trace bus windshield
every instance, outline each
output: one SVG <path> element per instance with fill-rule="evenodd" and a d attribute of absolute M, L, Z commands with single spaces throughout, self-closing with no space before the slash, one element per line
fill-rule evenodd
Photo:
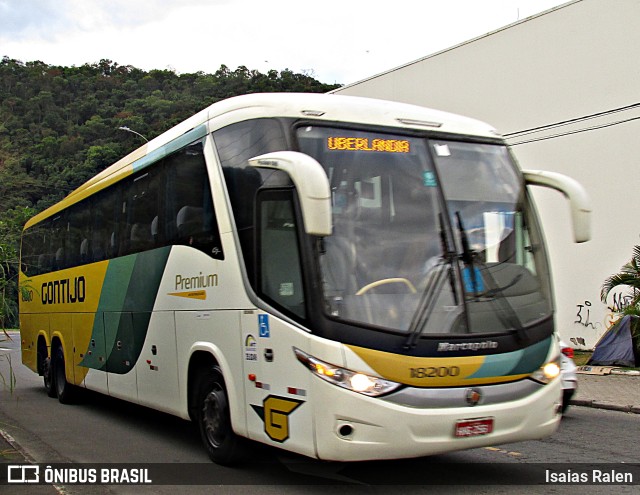
<path fill-rule="evenodd" d="M 407 333 L 409 340 L 430 334 L 492 334 L 526 330 L 527 326 L 549 317 L 551 313 L 550 291 L 543 246 L 519 176 L 506 148 L 500 145 L 438 140 L 347 129 L 307 126 L 299 129 L 297 134 L 301 151 L 315 157 L 325 169 L 330 181 L 332 193 L 333 234 L 324 238 L 318 257 L 325 310 L 330 317 L 362 326 Z"/>

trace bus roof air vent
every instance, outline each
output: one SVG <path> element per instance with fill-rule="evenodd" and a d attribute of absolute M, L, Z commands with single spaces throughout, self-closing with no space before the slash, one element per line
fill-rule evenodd
<path fill-rule="evenodd" d="M 302 114 L 306 116 L 310 116 L 317 117 L 323 116 L 325 113 L 324 111 L 316 110 L 302 110 Z"/>
<path fill-rule="evenodd" d="M 414 119 L 400 118 L 395 119 L 401 123 L 406 125 L 438 128 L 442 126 L 442 123 L 437 122 L 423 121 Z"/>

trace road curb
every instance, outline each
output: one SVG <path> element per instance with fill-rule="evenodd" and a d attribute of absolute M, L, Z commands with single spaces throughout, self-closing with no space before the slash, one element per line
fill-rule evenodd
<path fill-rule="evenodd" d="M 620 375 L 633 376 L 640 376 L 640 371 L 634 370 L 614 369 L 612 369 L 610 374 Z"/>
<path fill-rule="evenodd" d="M 583 407 L 588 407 L 600 409 L 616 411 L 629 413 L 640 414 L 640 406 L 626 405 L 626 406 L 615 404 L 609 402 L 587 399 L 573 399 L 569 401 L 570 406 L 571 405 Z"/>
<path fill-rule="evenodd" d="M 1 428 L 0 429 L 0 444 L 3 442 L 10 447 L 25 460 L 21 462 L 16 460 L 6 463 L 9 464 L 22 464 L 22 462 L 30 464 L 37 464 L 36 460 L 15 440 L 11 434 Z M 69 495 L 71 493 L 64 486 L 56 484 L 44 484 L 30 487 L 30 492 L 34 494 L 34 495 L 41 494 Z"/>
<path fill-rule="evenodd" d="M 13 450 L 24 458 L 27 463 L 33 464 L 36 462 L 16 441 L 9 433 L 2 429 L 0 429 L 0 438 L 6 442 Z"/>

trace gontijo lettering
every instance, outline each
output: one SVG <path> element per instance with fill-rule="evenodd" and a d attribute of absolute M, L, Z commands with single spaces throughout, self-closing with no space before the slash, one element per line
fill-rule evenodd
<path fill-rule="evenodd" d="M 76 303 L 81 303 L 85 301 L 86 289 L 86 283 L 84 275 L 70 279 L 64 279 L 51 281 L 42 283 L 41 289 L 42 305 Z"/>
<path fill-rule="evenodd" d="M 410 153 L 410 143 L 408 140 L 386 139 L 378 139 L 361 138 L 338 136 L 327 138 L 327 146 L 328 150 L 347 151 L 388 152 L 389 153 Z"/>

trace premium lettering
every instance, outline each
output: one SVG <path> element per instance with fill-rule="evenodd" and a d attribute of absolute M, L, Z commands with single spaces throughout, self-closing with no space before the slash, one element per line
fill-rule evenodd
<path fill-rule="evenodd" d="M 203 289 L 205 288 L 218 286 L 218 274 L 210 274 L 204 275 L 201 271 L 199 275 L 190 277 L 177 274 L 175 278 L 175 291 L 186 290 Z"/>

